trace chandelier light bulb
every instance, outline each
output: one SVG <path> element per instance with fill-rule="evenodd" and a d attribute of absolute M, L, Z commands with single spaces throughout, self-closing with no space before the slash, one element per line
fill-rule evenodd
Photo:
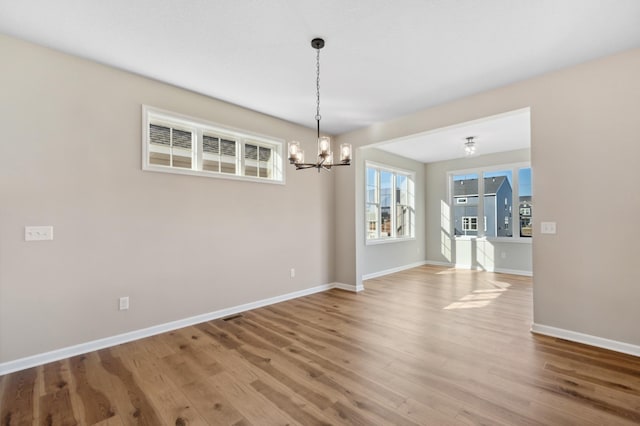
<path fill-rule="evenodd" d="M 341 163 L 349 162 L 351 158 L 351 145 L 346 143 L 340 145 L 340 159 Z"/>
<path fill-rule="evenodd" d="M 288 157 L 290 162 L 293 162 L 297 157 L 297 155 L 300 151 L 300 143 L 296 141 L 293 141 L 289 143 L 288 148 L 289 155 Z"/>
<path fill-rule="evenodd" d="M 318 141 L 318 155 L 323 158 L 326 158 L 329 154 L 331 150 L 330 143 L 330 138 L 325 136 L 326 137 L 320 137 Z"/>

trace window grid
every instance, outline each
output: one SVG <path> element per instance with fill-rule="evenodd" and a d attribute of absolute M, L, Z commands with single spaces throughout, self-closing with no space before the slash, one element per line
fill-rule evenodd
<path fill-rule="evenodd" d="M 227 177 L 268 182 L 283 183 L 282 142 L 249 135 L 215 126 L 148 107 L 143 107 L 144 134 L 143 143 L 143 169 L 213 177 Z"/>
<path fill-rule="evenodd" d="M 451 206 L 451 228 L 453 235 L 507 239 L 530 239 L 532 235 L 531 229 L 532 225 L 531 215 L 532 209 L 531 168 L 528 162 L 508 165 L 449 172 L 449 182 Z M 503 184 L 507 191 L 501 192 L 502 196 L 499 203 L 491 198 L 497 198 L 499 185 L 496 181 L 500 178 L 504 179 Z M 477 218 L 471 223 L 471 217 Z"/>
<path fill-rule="evenodd" d="M 365 218 L 366 228 L 366 241 L 372 241 L 395 240 L 413 238 L 415 234 L 414 180 L 414 174 L 386 167 L 378 166 L 367 163 L 366 170 Z"/>

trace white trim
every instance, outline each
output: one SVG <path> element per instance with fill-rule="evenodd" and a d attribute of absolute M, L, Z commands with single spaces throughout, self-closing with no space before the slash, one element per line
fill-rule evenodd
<path fill-rule="evenodd" d="M 285 185 L 285 163 L 283 155 L 285 141 L 282 139 L 224 125 L 202 119 L 142 104 L 142 170 L 156 172 L 245 181 Z M 192 169 L 149 164 L 149 125 L 153 120 L 171 126 L 183 127 L 191 132 L 193 140 L 192 157 Z M 202 164 L 202 135 L 205 130 L 221 137 L 232 139 L 236 142 L 236 174 L 218 172 L 212 172 L 193 168 L 193 164 L 201 168 Z M 253 177 L 240 174 L 244 172 L 244 150 L 247 143 L 270 147 L 273 149 L 273 159 L 272 172 L 274 176 L 270 178 Z"/>
<path fill-rule="evenodd" d="M 508 269 L 498 268 L 494 268 L 493 271 L 489 271 L 489 272 L 502 273 L 516 275 L 532 277 L 533 275 L 532 271 L 520 270 Z"/>
<path fill-rule="evenodd" d="M 447 267 L 452 268 L 456 266 L 452 263 L 438 261 L 434 261 L 428 260 L 423 263 L 426 265 Z"/>
<path fill-rule="evenodd" d="M 90 352 L 170 331 L 200 323 L 225 317 L 246 311 L 305 296 L 335 288 L 355 287 L 339 283 L 333 283 L 318 286 L 290 293 L 211 312 L 141 329 L 55 350 L 6 362 L 0 364 L 0 376 L 17 371 L 45 364 L 51 362 Z M 360 290 L 356 288 L 356 292 L 365 289 L 361 286 Z"/>
<path fill-rule="evenodd" d="M 640 345 L 636 345 L 604 338 L 564 329 L 533 323 L 530 331 L 534 333 L 554 337 L 585 344 L 614 351 L 628 354 L 640 357 Z"/>
<path fill-rule="evenodd" d="M 371 147 L 375 148 L 379 146 L 391 143 L 404 141 L 405 140 L 413 139 L 419 136 L 425 136 L 447 130 L 462 129 L 469 126 L 483 123 L 506 117 L 517 115 L 528 112 L 530 116 L 531 106 L 518 109 L 481 118 L 438 128 L 404 136 L 367 145 L 367 147 Z M 466 131 L 462 133 L 466 133 Z"/>
<path fill-rule="evenodd" d="M 371 239 L 367 239 L 365 245 L 369 246 L 374 245 L 394 243 L 397 243 L 409 241 L 415 241 L 417 237 L 379 237 L 381 238 Z"/>
<path fill-rule="evenodd" d="M 406 270 L 425 265 L 428 262 L 424 261 L 420 261 L 414 263 L 384 270 L 368 274 L 363 275 L 362 278 L 363 281 L 366 280 L 383 276 Z"/>
<path fill-rule="evenodd" d="M 341 283 L 337 282 L 333 282 L 335 283 L 332 283 L 333 287 L 339 289 L 347 291 L 356 292 L 356 293 L 364 290 L 364 288 L 363 284 L 354 285 Z"/>
<path fill-rule="evenodd" d="M 463 264 L 457 263 L 452 266 L 456 269 L 474 270 L 481 269 L 478 267 L 473 267 L 472 265 L 468 264 Z"/>
<path fill-rule="evenodd" d="M 532 271 L 520 270 L 501 268 L 486 268 L 479 266 L 474 266 L 467 264 L 455 264 L 454 268 L 458 269 L 475 270 L 479 270 L 489 272 L 498 273 L 502 273 L 515 275 L 526 276 L 532 277 L 533 275 Z"/>

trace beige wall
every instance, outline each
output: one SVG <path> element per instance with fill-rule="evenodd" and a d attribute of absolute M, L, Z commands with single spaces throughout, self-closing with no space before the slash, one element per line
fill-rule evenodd
<path fill-rule="evenodd" d="M 531 106 L 533 189 L 536 199 L 533 252 L 534 296 L 534 319 L 535 323 L 636 345 L 640 344 L 640 308 L 640 287 L 634 265 L 640 228 L 623 225 L 633 220 L 635 211 L 640 210 L 640 199 L 635 188 L 637 161 L 640 155 L 640 48 L 483 93 L 340 136 L 340 141 L 362 146 Z M 353 211 L 356 198 L 354 183 L 338 175 L 337 212 Z M 348 258 L 337 258 L 337 270 L 344 279 L 358 276 L 360 269 L 358 259 L 351 265 Z M 538 232 L 541 221 L 557 221 L 558 235 L 542 235 Z M 351 231 L 347 229 L 337 238 L 337 244 L 350 243 Z"/>
<path fill-rule="evenodd" d="M 314 131 L 151 80 L 1 36 L 0 47 L 4 59 L 0 80 L 0 261 L 0 363 L 88 341 L 336 281 L 356 285 L 365 272 L 362 217 L 358 212 L 358 166 L 321 174 L 286 171 L 286 185 L 272 185 L 145 172 L 141 170 L 141 103 L 288 140 L 314 141 Z M 532 142 L 531 154 L 536 198 L 535 232 L 541 221 L 558 221 L 558 235 L 534 235 L 534 322 L 633 344 L 640 345 L 640 288 L 632 265 L 640 230 L 620 224 L 631 222 L 640 200 L 634 189 L 636 160 L 640 155 L 640 49 L 634 50 L 484 93 L 340 136 L 338 142 L 349 142 L 358 147 L 531 106 Z M 54 242 L 24 243 L 24 225 L 54 225 Z M 131 310 L 116 311 L 119 296 L 131 296 Z M 297 268 L 296 279 L 288 278 L 291 267 Z"/>
<path fill-rule="evenodd" d="M 452 239 L 450 233 L 450 223 L 442 218 L 451 217 L 448 190 L 448 173 L 452 171 L 500 165 L 506 165 L 518 163 L 528 163 L 530 159 L 530 153 L 528 149 L 525 149 L 431 163 L 425 165 L 426 173 L 427 213 L 426 232 L 427 236 L 426 259 L 431 262 L 457 265 L 464 268 L 477 268 L 487 270 L 530 274 L 532 270 L 532 253 L 531 240 L 526 240 L 522 242 L 486 241 L 476 240 Z"/>
<path fill-rule="evenodd" d="M 314 131 L 154 81 L 0 35 L 0 49 L 3 59 L 0 75 L 0 277 L 0 363 L 138 329 L 309 288 L 334 281 L 334 218 L 333 173 L 296 172 L 286 165 L 286 185 L 265 184 L 141 171 L 141 104 L 148 105 L 287 140 L 315 141 Z M 55 240 L 46 242 L 24 242 L 24 225 L 53 225 Z M 131 310 L 119 313 L 116 305 L 120 296 L 130 296 Z M 289 268 L 296 268 L 296 278 L 290 279 Z"/>

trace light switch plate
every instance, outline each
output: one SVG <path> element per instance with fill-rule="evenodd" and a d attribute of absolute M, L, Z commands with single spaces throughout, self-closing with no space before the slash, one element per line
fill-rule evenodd
<path fill-rule="evenodd" d="M 541 233 L 544 234 L 556 234 L 556 222 L 541 222 Z"/>
<path fill-rule="evenodd" d="M 25 226 L 25 241 L 42 241 L 53 240 L 53 226 Z"/>

